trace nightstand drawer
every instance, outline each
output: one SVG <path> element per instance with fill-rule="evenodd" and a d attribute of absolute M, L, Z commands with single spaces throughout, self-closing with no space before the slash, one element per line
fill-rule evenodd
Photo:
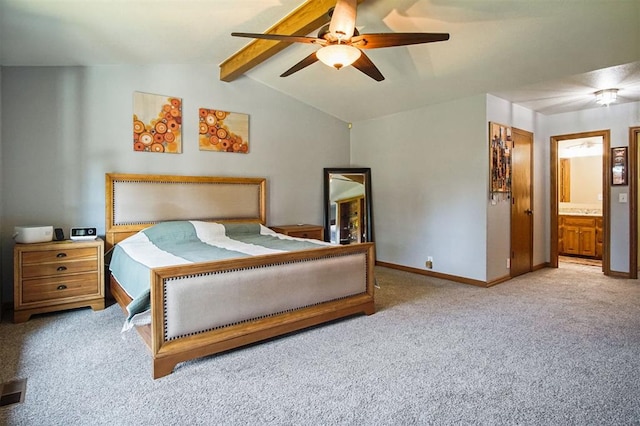
<path fill-rule="evenodd" d="M 282 234 L 293 237 L 323 240 L 324 236 L 324 227 L 317 225 L 301 224 L 303 225 L 294 225 L 272 226 L 271 229 L 276 232 Z"/>
<path fill-rule="evenodd" d="M 80 274 L 63 277 L 23 280 L 22 303 L 29 303 L 82 296 L 100 295 L 100 291 L 97 273 L 89 273 L 85 274 Z"/>
<path fill-rule="evenodd" d="M 25 264 L 66 261 L 67 260 L 77 260 L 85 258 L 97 258 L 98 252 L 96 248 L 88 247 L 90 248 L 68 248 L 69 244 L 66 244 L 66 247 L 62 247 L 52 250 L 47 250 L 28 252 L 23 253 L 22 258 L 22 263 Z"/>
<path fill-rule="evenodd" d="M 322 240 L 323 238 L 323 234 L 322 230 L 310 230 L 306 231 L 291 231 L 286 235 L 293 237 L 304 238 L 317 239 Z"/>
<path fill-rule="evenodd" d="M 98 259 L 94 259 L 74 261 L 47 263 L 24 265 L 22 271 L 22 277 L 25 278 L 41 277 L 46 276 L 71 274 L 75 273 L 95 271 L 98 269 Z"/>

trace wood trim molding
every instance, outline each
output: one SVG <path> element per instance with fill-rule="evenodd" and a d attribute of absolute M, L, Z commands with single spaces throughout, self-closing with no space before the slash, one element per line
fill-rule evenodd
<path fill-rule="evenodd" d="M 611 277 L 616 278 L 620 278 L 627 279 L 631 278 L 630 273 L 626 272 L 625 272 L 610 270 L 608 275 Z"/>
<path fill-rule="evenodd" d="M 550 222 L 550 265 L 553 269 L 558 267 L 558 257 L 559 253 L 558 246 L 558 242 L 559 238 L 558 233 L 558 215 L 559 211 L 558 196 L 558 139 L 555 137 L 551 137 L 550 144 Z"/>
<path fill-rule="evenodd" d="M 300 6 L 264 32 L 264 34 L 276 34 L 305 36 L 318 29 L 330 21 L 329 10 L 335 6 L 337 0 L 308 0 Z M 288 47 L 292 43 L 260 39 L 255 39 L 220 64 L 220 81 L 231 82 L 246 72 Z M 358 0 L 359 5 L 365 0 Z"/>
<path fill-rule="evenodd" d="M 630 242 L 629 253 L 630 257 L 629 262 L 629 278 L 634 279 L 638 279 L 638 189 L 637 185 L 638 179 L 638 143 L 640 140 L 640 127 L 631 127 L 629 130 L 628 180 L 629 184 L 629 214 L 630 224 L 629 228 Z"/>
<path fill-rule="evenodd" d="M 532 271 L 535 271 L 546 268 L 551 267 L 551 266 L 550 262 L 545 262 L 540 264 L 534 265 Z"/>
<path fill-rule="evenodd" d="M 509 276 L 502 277 L 491 282 L 486 282 L 457 276 L 426 270 L 380 261 L 376 261 L 376 266 L 380 266 L 403 271 L 447 280 L 460 283 L 472 285 L 485 288 L 509 280 Z"/>

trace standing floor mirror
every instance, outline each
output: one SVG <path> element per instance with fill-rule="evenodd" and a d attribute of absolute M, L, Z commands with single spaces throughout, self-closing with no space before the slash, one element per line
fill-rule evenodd
<path fill-rule="evenodd" d="M 324 223 L 325 241 L 342 244 L 348 244 L 374 241 L 371 189 L 371 173 L 370 168 L 324 168 Z"/>

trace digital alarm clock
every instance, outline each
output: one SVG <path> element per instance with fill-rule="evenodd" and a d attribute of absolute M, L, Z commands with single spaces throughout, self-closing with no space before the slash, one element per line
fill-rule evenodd
<path fill-rule="evenodd" d="M 96 232 L 96 227 L 72 227 L 70 230 L 70 240 L 92 240 L 97 237 Z"/>

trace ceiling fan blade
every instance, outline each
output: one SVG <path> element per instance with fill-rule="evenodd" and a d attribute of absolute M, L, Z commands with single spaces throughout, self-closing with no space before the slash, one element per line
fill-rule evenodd
<path fill-rule="evenodd" d="M 322 39 L 311 37 L 298 36 L 290 35 L 270 34 L 254 33 L 250 33 L 232 32 L 231 36 L 263 39 L 280 41 L 293 43 L 294 42 L 300 43 L 319 44 L 323 45 L 327 42 Z"/>
<path fill-rule="evenodd" d="M 357 0 L 338 0 L 334 9 L 333 10 L 329 27 L 329 33 L 337 39 L 349 40 L 353 36 L 355 27 L 357 4 Z"/>
<path fill-rule="evenodd" d="M 364 52 L 361 52 L 361 56 L 351 65 L 354 67 L 375 80 L 379 82 L 384 80 L 384 77 L 378 69 Z"/>
<path fill-rule="evenodd" d="M 318 61 L 318 59 L 315 52 L 314 52 L 308 56 L 280 75 L 280 77 L 286 77 L 312 64 Z"/>
<path fill-rule="evenodd" d="M 361 49 L 370 49 L 390 47 L 417 44 L 436 42 L 449 40 L 450 36 L 448 33 L 378 33 L 376 34 L 362 34 L 352 38 L 351 42 L 355 46 Z"/>

